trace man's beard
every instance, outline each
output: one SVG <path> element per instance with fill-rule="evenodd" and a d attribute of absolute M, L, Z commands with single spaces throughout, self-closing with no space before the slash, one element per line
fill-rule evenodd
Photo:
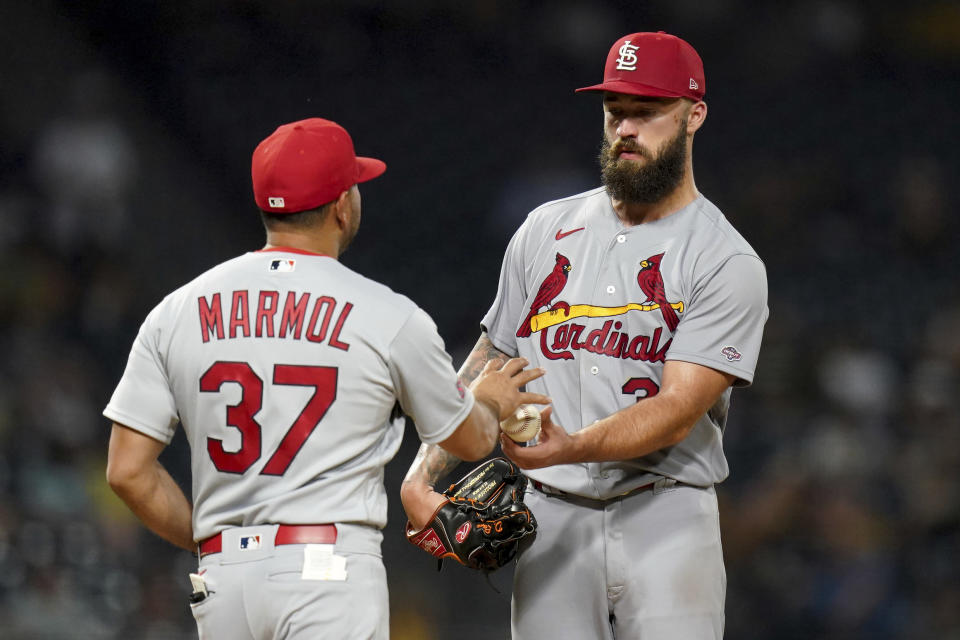
<path fill-rule="evenodd" d="M 611 197 L 622 202 L 647 204 L 659 202 L 676 189 L 683 178 L 687 154 L 686 145 L 686 119 L 684 119 L 676 136 L 662 145 L 655 157 L 647 149 L 639 145 L 632 139 L 620 139 L 611 147 L 605 136 L 599 156 L 602 173 L 602 181 Z M 646 159 L 643 165 L 631 160 L 619 158 L 619 154 L 625 151 L 635 153 Z"/>

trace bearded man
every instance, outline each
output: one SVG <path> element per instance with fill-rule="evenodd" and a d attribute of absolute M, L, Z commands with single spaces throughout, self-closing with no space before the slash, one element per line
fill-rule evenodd
<path fill-rule="evenodd" d="M 513 582 L 512 639 L 573 638 L 667 640 L 715 640 L 723 636 L 726 580 L 714 486 L 729 475 L 722 442 L 732 388 L 752 383 L 768 309 L 765 267 L 753 249 L 694 184 L 692 140 L 707 119 L 702 59 L 688 42 L 663 32 L 642 32 L 618 38 L 608 53 L 603 83 L 578 90 L 602 93 L 604 138 L 600 158 L 602 187 L 543 205 L 530 213 L 506 249 L 496 298 L 481 323 L 482 335 L 460 373 L 467 382 L 490 362 L 505 362 L 517 353 L 547 372 L 527 387 L 551 397 L 554 405 L 544 411 L 541 435 L 526 447 L 500 435 L 503 450 L 530 478 L 525 502 L 540 524 L 535 539 L 521 543 Z M 435 445 L 424 445 L 407 475 L 401 496 L 412 526 L 424 527 L 442 498 L 432 488 L 460 462 Z M 564 312 L 540 308 L 559 296 Z M 555 273 L 561 255 L 564 259 L 562 278 Z"/>

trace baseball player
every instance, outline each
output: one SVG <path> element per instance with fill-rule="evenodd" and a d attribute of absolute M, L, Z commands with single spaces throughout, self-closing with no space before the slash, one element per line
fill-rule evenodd
<path fill-rule="evenodd" d="M 714 486 L 729 474 L 721 443 L 732 387 L 751 384 L 768 311 L 765 268 L 755 252 L 714 205 L 696 190 L 692 167 L 692 141 L 707 116 L 704 73 L 700 57 L 686 41 L 662 32 L 629 34 L 616 41 L 608 54 L 602 83 L 579 90 L 601 94 L 603 110 L 602 187 L 540 206 L 529 215 L 506 249 L 496 300 L 482 320 L 483 334 L 464 368 L 466 373 L 519 354 L 548 372 L 528 387 L 549 395 L 555 403 L 543 412 L 543 430 L 533 446 L 522 446 L 501 435 L 502 449 L 531 479 L 526 502 L 540 525 L 532 544 L 521 543 L 515 574 L 512 608 L 513 640 L 556 638 L 691 640 L 722 638 L 724 623 L 725 578 Z M 436 499 L 430 487 L 457 462 L 448 454 L 425 444 L 407 476 L 401 495 L 413 526 L 421 526 Z"/>
<path fill-rule="evenodd" d="M 103 414 L 113 422 L 107 472 L 108 483 L 151 530 L 169 541 L 200 555 L 190 604 L 202 638 L 247 639 L 388 638 L 388 595 L 380 547 L 387 511 L 382 469 L 400 447 L 406 413 L 414 420 L 419 438 L 462 458 L 480 459 L 495 447 L 499 421 L 524 402 L 547 402 L 547 397 L 518 390 L 544 373 L 518 358 L 501 367 L 492 365 L 468 389 L 459 381 L 432 320 L 409 299 L 344 267 L 337 259 L 357 233 L 362 208 L 357 184 L 380 176 L 387 166 L 379 160 L 356 156 L 349 133 L 332 121 L 315 118 L 283 125 L 257 146 L 252 159 L 253 190 L 266 230 L 266 246 L 218 265 L 167 296 L 146 318 L 133 345 L 123 376 Z M 191 448 L 192 505 L 156 459 L 180 422 Z"/>

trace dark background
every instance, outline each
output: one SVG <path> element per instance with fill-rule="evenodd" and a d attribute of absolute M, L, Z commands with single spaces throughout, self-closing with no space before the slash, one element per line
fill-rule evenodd
<path fill-rule="evenodd" d="M 100 413 L 122 372 L 128 349 L 145 314 L 168 292 L 217 262 L 263 245 L 249 182 L 250 153 L 280 123 L 315 115 L 333 119 L 351 131 L 359 153 L 385 159 L 388 173 L 363 187 L 364 214 L 360 236 L 343 259 L 346 265 L 411 297 L 433 316 L 458 366 L 478 336 L 480 318 L 493 299 L 503 250 L 513 230 L 534 205 L 596 186 L 601 114 L 596 96 L 573 95 L 573 88 L 599 82 L 608 46 L 626 32 L 663 29 L 689 40 L 704 57 L 710 112 L 694 146 L 697 184 L 756 248 L 768 267 L 771 312 L 754 386 L 736 391 L 725 439 L 732 475 L 719 489 L 728 574 L 727 639 L 960 639 L 960 304 L 957 203 L 960 9 L 954 2 L 678 0 L 635 2 L 246 1 L 84 2 L 36 0 L 0 6 L 0 457 L 0 636 L 6 639 L 158 639 L 196 637 L 186 602 L 193 559 L 144 530 L 109 491 L 103 478 L 109 425 Z M 508 638 L 510 570 L 484 578 L 447 562 L 442 571 L 405 541 L 397 488 L 419 442 L 411 432 L 385 477 L 392 504 L 383 547 L 391 588 L 393 638 Z M 180 434 L 161 459 L 188 487 L 188 453 Z"/>

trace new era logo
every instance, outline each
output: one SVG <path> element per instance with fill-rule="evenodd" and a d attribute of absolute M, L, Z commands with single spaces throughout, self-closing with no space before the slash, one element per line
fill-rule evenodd
<path fill-rule="evenodd" d="M 690 77 L 689 84 L 689 89 L 694 90 L 698 90 L 699 86 L 695 79 L 691 78 Z"/>
<path fill-rule="evenodd" d="M 285 208 L 285 201 L 283 197 L 268 197 L 268 205 L 272 208 Z"/>

